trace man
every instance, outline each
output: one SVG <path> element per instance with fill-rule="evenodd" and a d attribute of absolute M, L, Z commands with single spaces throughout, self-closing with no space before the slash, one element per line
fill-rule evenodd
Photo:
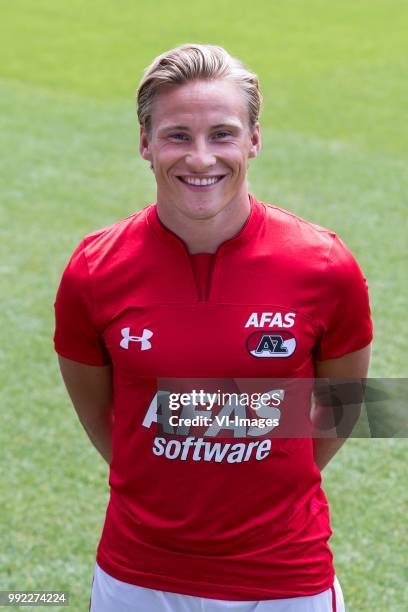
<path fill-rule="evenodd" d="M 146 71 L 138 91 L 141 156 L 150 163 L 157 183 L 157 203 L 105 229 L 87 236 L 75 251 L 61 281 L 56 303 L 55 345 L 65 383 L 87 435 L 110 466 L 111 495 L 97 556 L 91 600 L 92 611 L 159 610 L 323 611 L 344 609 L 327 542 L 331 534 L 326 500 L 322 490 L 320 472 L 344 441 L 334 438 L 274 438 L 232 425 L 226 428 L 208 421 L 200 428 L 170 425 L 163 397 L 163 379 L 259 379 L 364 378 L 367 374 L 372 333 L 366 284 L 354 259 L 336 235 L 278 208 L 260 202 L 247 191 L 248 160 L 257 156 L 261 145 L 259 114 L 261 100 L 257 78 L 222 48 L 206 45 L 185 45 L 159 56 Z M 219 402 L 219 415 L 227 408 Z"/>

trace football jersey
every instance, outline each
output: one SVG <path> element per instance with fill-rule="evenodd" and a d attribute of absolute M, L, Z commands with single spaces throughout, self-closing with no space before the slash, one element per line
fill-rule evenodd
<path fill-rule="evenodd" d="M 227 427 L 208 422 L 197 428 L 171 426 L 166 418 L 162 390 L 174 380 L 188 391 L 189 380 L 209 380 L 227 390 L 242 389 L 256 379 L 313 379 L 315 361 L 340 357 L 370 344 L 372 331 L 366 282 L 351 253 L 335 234 L 279 208 L 259 202 L 250 194 L 251 212 L 240 233 L 221 244 L 215 254 L 190 254 L 184 242 L 161 223 L 155 204 L 85 238 L 75 251 L 63 275 L 55 303 L 56 322 L 55 349 L 63 357 L 94 366 L 113 365 L 113 423 L 109 505 L 97 553 L 98 566 L 118 580 L 150 588 L 216 599 L 237 600 L 277 599 L 317 594 L 333 586 L 334 570 L 328 540 L 331 534 L 328 509 L 310 438 L 271 438 L 269 432 L 239 425 Z M 219 414 L 226 409 L 219 403 Z"/>

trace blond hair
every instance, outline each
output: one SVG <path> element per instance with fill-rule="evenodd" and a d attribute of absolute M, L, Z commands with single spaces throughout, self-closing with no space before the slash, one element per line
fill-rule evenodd
<path fill-rule="evenodd" d="M 252 132 L 259 117 L 262 99 L 257 75 L 248 70 L 242 62 L 229 54 L 225 49 L 219 46 L 204 44 L 185 44 L 157 56 L 146 69 L 137 91 L 137 111 L 139 122 L 146 132 L 150 134 L 153 100 L 160 89 L 167 85 L 181 85 L 193 80 L 202 79 L 212 80 L 219 79 L 228 79 L 236 83 L 244 94 L 248 107 L 249 128 Z"/>

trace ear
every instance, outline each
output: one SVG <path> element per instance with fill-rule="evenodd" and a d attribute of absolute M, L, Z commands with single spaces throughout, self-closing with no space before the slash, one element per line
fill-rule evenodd
<path fill-rule="evenodd" d="M 139 151 L 143 159 L 144 159 L 151 162 L 152 158 L 150 148 L 150 141 L 148 135 L 143 127 L 140 127 L 140 132 Z"/>
<path fill-rule="evenodd" d="M 258 154 L 261 148 L 261 135 L 260 126 L 259 122 L 256 122 L 254 130 L 250 136 L 251 142 L 248 157 L 251 158 L 255 158 Z"/>

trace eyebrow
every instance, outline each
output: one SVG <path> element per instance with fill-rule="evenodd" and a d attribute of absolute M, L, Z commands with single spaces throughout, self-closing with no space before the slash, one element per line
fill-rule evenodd
<path fill-rule="evenodd" d="M 173 130 L 188 130 L 188 128 L 187 126 L 179 125 L 168 125 L 161 128 L 160 127 L 160 131 Z"/>
<path fill-rule="evenodd" d="M 236 123 L 221 123 L 211 127 L 211 129 L 229 128 L 227 129 L 241 129 L 241 125 Z"/>
<path fill-rule="evenodd" d="M 210 127 L 211 130 L 224 128 L 233 129 L 238 130 L 236 129 L 241 129 L 241 125 L 236 123 L 219 123 L 221 124 L 217 124 Z M 166 125 L 158 130 L 161 132 L 172 130 L 182 130 L 189 131 L 190 127 L 186 126 L 180 124 L 176 124 L 178 125 Z"/>

